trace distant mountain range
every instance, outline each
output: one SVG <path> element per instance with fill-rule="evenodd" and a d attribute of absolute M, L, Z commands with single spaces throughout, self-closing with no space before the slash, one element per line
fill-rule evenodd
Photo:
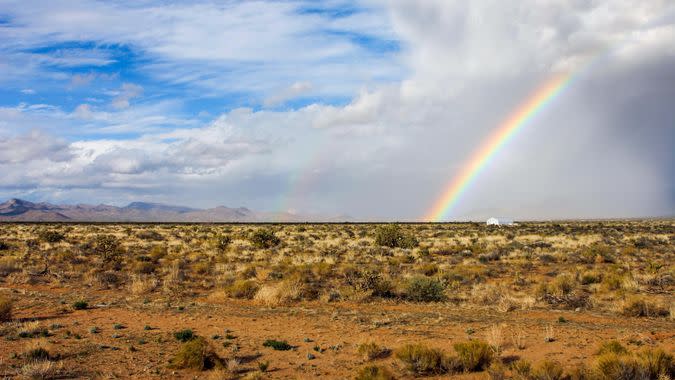
<path fill-rule="evenodd" d="M 328 217 L 316 215 L 304 215 L 279 212 L 256 212 L 244 207 L 232 208 L 223 206 L 207 209 L 200 209 L 155 203 L 133 202 L 124 207 L 119 207 L 107 205 L 88 205 L 84 204 L 70 205 L 56 205 L 43 202 L 35 203 L 19 199 L 10 199 L 0 205 L 0 222 L 22 221 L 27 222 L 292 222 L 315 221 L 348 221 L 348 216 Z"/>

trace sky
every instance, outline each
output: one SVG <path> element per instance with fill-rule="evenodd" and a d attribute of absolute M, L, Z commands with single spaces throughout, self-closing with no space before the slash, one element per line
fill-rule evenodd
<path fill-rule="evenodd" d="M 221 205 L 300 214 L 345 215 L 361 220 L 419 220 L 427 214 L 476 148 L 534 92 L 554 75 L 567 74 L 573 78 L 569 86 L 496 154 L 445 218 L 449 220 L 479 219 L 494 215 L 525 219 L 675 216 L 675 3 L 671 0 L 528 0 L 516 1 L 393 0 L 105 1 L 81 0 L 66 1 L 0 0 L 0 199 L 19 198 L 35 201 L 124 205 L 133 201 L 149 201 L 207 208 Z"/>

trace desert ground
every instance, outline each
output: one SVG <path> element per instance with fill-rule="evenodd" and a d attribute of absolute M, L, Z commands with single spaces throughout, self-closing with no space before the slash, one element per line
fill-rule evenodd
<path fill-rule="evenodd" d="M 365 379 L 451 378 L 464 379 L 670 379 L 675 373 L 675 220 L 522 222 L 514 226 L 487 226 L 481 223 L 403 224 L 0 224 L 0 378 L 57 378 L 302 379 L 306 378 Z"/>

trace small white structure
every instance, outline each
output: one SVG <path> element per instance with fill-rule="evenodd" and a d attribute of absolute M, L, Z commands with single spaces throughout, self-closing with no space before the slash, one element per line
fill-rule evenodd
<path fill-rule="evenodd" d="M 503 225 L 509 225 L 507 226 L 514 225 L 514 223 L 512 219 L 511 219 L 500 217 L 498 218 L 494 217 L 490 217 L 492 218 L 487 219 L 486 224 L 489 225 L 494 225 L 498 226 Z"/>

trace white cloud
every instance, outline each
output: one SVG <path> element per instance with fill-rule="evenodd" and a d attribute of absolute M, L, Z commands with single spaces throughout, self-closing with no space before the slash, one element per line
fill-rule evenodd
<path fill-rule="evenodd" d="M 130 101 L 135 98 L 140 96 L 143 92 L 143 87 L 132 83 L 123 83 L 120 89 L 117 94 L 112 100 L 112 107 L 119 109 L 124 109 L 130 107 Z"/>
<path fill-rule="evenodd" d="M 21 139 L 43 142 L 0 159 L 6 182 L 36 189 L 75 188 L 72 196 L 118 199 L 140 194 L 162 196 L 179 203 L 244 204 L 256 209 L 275 208 L 350 214 L 360 217 L 417 218 L 424 214 L 483 139 L 555 71 L 576 72 L 574 83 L 510 141 L 482 172 L 450 217 L 479 217 L 496 212 L 518 218 L 557 217 L 636 216 L 671 212 L 675 207 L 672 178 L 673 106 L 674 46 L 673 5 L 663 1 L 527 1 L 516 3 L 489 1 L 456 2 L 452 1 L 377 1 L 372 11 L 329 20 L 317 15 L 296 15 L 294 2 L 245 2 L 239 3 L 128 7 L 121 3 L 79 2 L 47 9 L 53 3 L 36 3 L 30 19 L 25 9 L 17 11 L 28 28 L 9 31 L 16 44 L 33 46 L 48 40 L 91 39 L 112 44 L 125 42 L 150 58 L 139 70 L 162 83 L 176 84 L 217 96 L 237 91 L 258 93 L 246 105 L 279 105 L 300 96 L 349 98 L 340 105 L 327 101 L 285 111 L 235 109 L 204 123 L 182 112 L 180 101 L 155 100 L 148 87 L 142 103 L 131 105 L 144 89 L 128 83 L 112 93 L 112 107 L 88 101 L 69 113 L 48 104 L 0 108 L 0 130 L 41 128 L 56 136 L 69 134 L 72 144 L 51 147 L 40 137 Z M 400 41 L 402 51 L 393 56 L 375 54 L 346 37 L 350 32 Z M 54 161 L 47 167 L 38 163 L 41 156 Z M 335 34 L 316 32 L 331 29 Z"/>
<path fill-rule="evenodd" d="M 296 82 L 290 86 L 280 91 L 269 97 L 264 101 L 264 105 L 269 107 L 278 105 L 290 100 L 306 94 L 314 88 L 310 82 Z"/>

